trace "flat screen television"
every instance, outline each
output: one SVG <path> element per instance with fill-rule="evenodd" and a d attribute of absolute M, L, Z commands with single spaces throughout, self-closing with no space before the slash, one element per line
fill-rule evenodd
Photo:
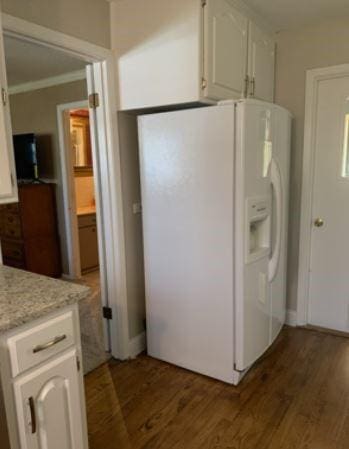
<path fill-rule="evenodd" d="M 19 180 L 24 179 L 38 180 L 37 150 L 35 134 L 31 133 L 27 134 L 22 134 L 14 135 L 13 139 L 15 158 L 17 177 Z"/>

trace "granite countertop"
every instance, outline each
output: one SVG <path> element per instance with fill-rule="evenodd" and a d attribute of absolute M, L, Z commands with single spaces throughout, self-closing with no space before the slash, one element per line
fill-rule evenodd
<path fill-rule="evenodd" d="M 17 269 L 5 266 L 0 264 L 0 333 L 4 332 L 36 319 L 61 308 L 75 303 L 87 297 L 90 292 L 89 287 L 84 286 L 70 282 L 59 280 Z"/>
<path fill-rule="evenodd" d="M 77 214 L 78 216 L 85 215 L 96 214 L 96 207 L 95 205 L 91 205 L 91 206 L 78 207 L 77 210 Z"/>

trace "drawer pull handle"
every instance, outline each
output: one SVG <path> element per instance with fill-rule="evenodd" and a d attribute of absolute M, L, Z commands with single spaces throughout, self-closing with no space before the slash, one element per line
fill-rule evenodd
<path fill-rule="evenodd" d="M 31 433 L 34 434 L 36 433 L 36 418 L 35 409 L 35 405 L 33 397 L 30 397 L 29 400 L 29 404 L 31 420 Z"/>
<path fill-rule="evenodd" d="M 59 336 L 56 337 L 52 340 L 48 342 L 37 346 L 33 349 L 33 353 L 37 353 L 47 349 L 59 343 L 67 338 L 66 334 Z"/>

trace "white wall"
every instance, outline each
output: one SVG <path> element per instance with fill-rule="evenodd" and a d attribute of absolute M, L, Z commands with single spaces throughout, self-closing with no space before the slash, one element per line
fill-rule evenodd
<path fill-rule="evenodd" d="M 110 47 L 110 3 L 106 0 L 1 0 L 1 11 L 28 21 L 90 42 L 108 48 Z"/>
<path fill-rule="evenodd" d="M 277 41 L 276 84 L 275 98 L 276 102 L 290 110 L 294 115 L 293 139 L 291 163 L 291 182 L 289 250 L 288 308 L 296 310 L 297 304 L 298 258 L 301 188 L 304 126 L 305 88 L 306 70 L 340 64 L 349 63 L 349 17 L 338 20 L 333 20 L 309 27 L 290 31 L 279 32 L 276 37 Z"/>

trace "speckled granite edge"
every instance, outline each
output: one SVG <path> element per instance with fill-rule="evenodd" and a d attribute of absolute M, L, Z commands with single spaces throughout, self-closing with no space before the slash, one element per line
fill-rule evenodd
<path fill-rule="evenodd" d="M 50 278 L 25 271 L 1 265 L 0 266 L 0 333 L 2 333 L 44 316 L 63 307 L 74 304 L 86 298 L 90 293 L 90 288 L 82 285 L 65 281 Z"/>

